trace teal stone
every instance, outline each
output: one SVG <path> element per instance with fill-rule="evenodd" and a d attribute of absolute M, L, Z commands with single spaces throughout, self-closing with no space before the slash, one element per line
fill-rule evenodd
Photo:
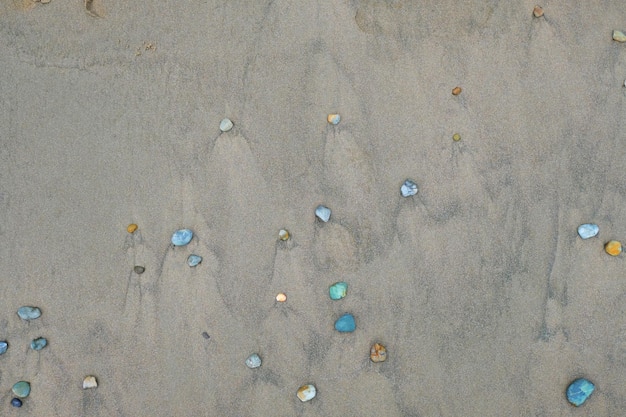
<path fill-rule="evenodd" d="M 5 353 L 8 349 L 8 342 L 4 341 L 0 341 L 0 355 Z"/>
<path fill-rule="evenodd" d="M 35 339 L 30 343 L 31 350 L 32 349 L 36 351 L 42 350 L 47 344 L 47 339 L 42 337 Z"/>
<path fill-rule="evenodd" d="M 20 381 L 13 385 L 12 390 L 14 394 L 18 397 L 23 398 L 25 398 L 29 396 L 31 390 L 30 383 L 25 381 Z"/>
<path fill-rule="evenodd" d="M 581 378 L 572 382 L 567 389 L 567 398 L 570 403 L 577 407 L 581 405 L 585 402 L 595 389 L 595 385 L 587 379 Z"/>
<path fill-rule="evenodd" d="M 345 297 L 347 293 L 348 285 L 346 282 L 338 282 L 329 287 L 329 292 L 330 298 L 333 300 L 339 300 Z"/>
<path fill-rule="evenodd" d="M 335 323 L 335 329 L 340 332 L 352 332 L 356 329 L 356 325 L 354 317 L 352 314 L 346 313 L 339 318 Z"/>
<path fill-rule="evenodd" d="M 194 267 L 198 265 L 202 262 L 202 257 L 198 255 L 193 254 L 188 256 L 187 262 L 188 266 L 193 267 Z"/>
<path fill-rule="evenodd" d="M 176 246 L 184 246 L 190 243 L 193 237 L 193 231 L 189 229 L 181 229 L 174 232 L 171 239 L 172 244 Z"/>
<path fill-rule="evenodd" d="M 37 307 L 25 306 L 21 306 L 17 311 L 18 316 L 22 319 L 25 320 L 33 320 L 39 318 L 41 315 L 41 310 Z"/>

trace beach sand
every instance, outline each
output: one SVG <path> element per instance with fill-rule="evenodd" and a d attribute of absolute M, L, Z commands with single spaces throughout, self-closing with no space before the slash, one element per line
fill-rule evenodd
<path fill-rule="evenodd" d="M 0 358 L 0 414 L 14 416 L 619 416 L 626 410 L 626 291 L 624 256 L 608 257 L 602 245 L 610 239 L 626 241 L 625 116 L 626 43 L 612 41 L 612 30 L 626 30 L 626 9 L 621 1 L 543 4 L 545 16 L 534 18 L 532 1 L 328 1 L 130 2 L 117 0 L 61 1 L 1 0 L 0 5 L 0 235 L 0 338 L 11 346 Z M 595 382 L 596 390 L 580 409 L 569 405 L 564 394 L 569 383 L 580 376 Z M 12 384 L 29 380 L 33 390 L 20 410 L 10 406 Z M 356 316 L 356 332 L 339 334 L 332 325 L 344 311 Z M 182 227 L 196 233 L 188 247 L 172 247 L 171 234 Z M 341 301 L 330 301 L 327 287 L 337 281 L 349 282 L 348 296 Z M 22 305 L 40 306 L 43 317 L 26 323 L 15 314 Z M 579 223 L 598 223 L 600 236 L 584 241 L 575 233 Z M 388 347 L 387 362 L 371 363 L 368 349 L 377 341 Z M 297 388 L 306 383 L 316 384 L 318 396 L 305 404 L 296 397 Z M 407 177 L 419 184 L 419 194 L 404 199 L 398 190 Z M 328 224 L 315 219 L 314 209 L 321 203 L 333 210 Z M 255 351 L 264 359 L 260 369 L 247 369 L 244 360 Z M 50 342 L 40 353 L 29 349 L 28 343 L 40 335 Z M 204 257 L 200 266 L 188 268 L 185 258 L 193 252 Z M 98 388 L 82 390 L 84 376 L 97 376 Z M 219 122 L 227 116 L 235 123 L 231 132 L 219 132 Z M 326 122 L 329 112 L 342 115 L 338 126 Z M 277 240 L 281 227 L 292 233 L 289 242 Z M 285 304 L 274 301 L 279 291 L 288 294 Z M 131 235 L 125 229 L 132 222 L 140 227 Z M 135 264 L 146 267 L 142 275 L 132 272 Z"/>

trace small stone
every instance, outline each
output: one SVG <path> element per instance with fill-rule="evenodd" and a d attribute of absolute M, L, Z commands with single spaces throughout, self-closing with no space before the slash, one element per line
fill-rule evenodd
<path fill-rule="evenodd" d="M 138 225 L 136 224 L 129 224 L 127 227 L 127 232 L 131 234 L 135 232 L 138 228 Z"/>
<path fill-rule="evenodd" d="M 11 401 L 11 405 L 14 407 L 18 408 L 22 406 L 23 405 L 22 401 L 18 398 L 13 398 Z"/>
<path fill-rule="evenodd" d="M 188 266 L 193 267 L 194 267 L 200 264 L 201 263 L 203 258 L 201 256 L 193 254 L 192 254 L 187 258 L 187 262 Z"/>
<path fill-rule="evenodd" d="M 608 242 L 605 245 L 605 249 L 606 253 L 612 256 L 617 256 L 621 254 L 622 250 L 622 244 L 618 241 L 613 240 Z"/>
<path fill-rule="evenodd" d="M 193 232 L 189 229 L 180 229 L 175 232 L 172 236 L 171 241 L 173 245 L 178 246 L 184 246 L 186 245 L 192 240 L 193 236 Z"/>
<path fill-rule="evenodd" d="M 327 118 L 328 123 L 335 125 L 336 125 L 339 123 L 341 118 L 339 114 L 329 114 Z"/>
<path fill-rule="evenodd" d="M 29 396 L 31 389 L 30 383 L 26 381 L 19 381 L 13 385 L 12 390 L 15 395 L 20 398 L 25 398 Z"/>
<path fill-rule="evenodd" d="M 593 392 L 595 388 L 594 384 L 586 379 L 580 378 L 572 382 L 567 389 L 566 393 L 568 401 L 575 406 L 579 406 L 583 404 Z"/>
<path fill-rule="evenodd" d="M 36 351 L 39 351 L 46 347 L 48 342 L 46 338 L 41 337 L 31 341 L 30 346 L 30 348 Z"/>
<path fill-rule="evenodd" d="M 454 141 L 457 142 L 461 140 L 461 135 L 457 133 L 455 133 L 452 138 L 453 138 Z"/>
<path fill-rule="evenodd" d="M 278 235 L 280 240 L 282 241 L 286 241 L 288 240 L 290 236 L 288 231 L 284 229 L 281 229 Z"/>
<path fill-rule="evenodd" d="M 331 214 L 331 210 L 323 205 L 320 205 L 316 208 L 315 213 L 318 218 L 324 222 L 328 222 L 330 218 Z"/>
<path fill-rule="evenodd" d="M 46 4 L 50 3 L 51 0 L 40 0 L 40 1 L 42 4 Z"/>
<path fill-rule="evenodd" d="M 418 186 L 412 181 L 408 179 L 402 184 L 401 189 L 402 190 L 400 190 L 403 197 L 409 197 L 414 195 L 417 194 L 418 190 Z"/>
<path fill-rule="evenodd" d="M 307 384 L 300 387 L 297 392 L 297 397 L 303 402 L 309 401 L 313 399 L 316 395 L 316 388 L 315 386 L 311 384 Z"/>
<path fill-rule="evenodd" d="M 251 354 L 246 360 L 245 363 L 250 369 L 254 369 L 260 367 L 262 363 L 262 361 L 260 357 L 257 353 L 253 353 L 255 354 Z"/>
<path fill-rule="evenodd" d="M 370 352 L 370 357 L 371 361 L 376 363 L 383 362 L 386 360 L 387 356 L 386 348 L 382 344 L 376 343 L 371 347 Z"/>
<path fill-rule="evenodd" d="M 544 14 L 543 8 L 539 6 L 535 6 L 533 10 L 533 13 L 534 17 L 538 18 L 543 16 Z"/>
<path fill-rule="evenodd" d="M 334 326 L 336 330 L 343 333 L 347 333 L 352 332 L 356 329 L 356 325 L 354 317 L 352 314 L 347 313 L 343 315 L 336 321 Z"/>
<path fill-rule="evenodd" d="M 137 265 L 133 267 L 133 269 L 135 273 L 139 275 L 144 273 L 145 271 L 145 267 Z"/>
<path fill-rule="evenodd" d="M 626 36 L 623 32 L 616 30 L 614 30 L 612 36 L 613 40 L 614 40 L 618 42 L 626 42 Z"/>
<path fill-rule="evenodd" d="M 599 232 L 599 226 L 595 224 L 583 224 L 578 227 L 577 231 L 579 235 L 582 239 L 588 239 L 596 236 Z"/>
<path fill-rule="evenodd" d="M 33 320 L 39 318 L 41 315 L 41 310 L 37 307 L 27 306 L 23 306 L 18 309 L 17 313 L 20 318 L 24 320 Z"/>
<path fill-rule="evenodd" d="M 203 338 L 207 339 L 206 340 L 210 339 L 210 335 L 205 331 L 203 332 L 202 333 Z"/>
<path fill-rule="evenodd" d="M 339 300 L 345 297 L 347 293 L 348 285 L 346 282 L 336 282 L 336 283 L 330 286 L 329 289 L 329 294 L 331 299 L 334 300 Z"/>
<path fill-rule="evenodd" d="M 91 376 L 86 376 L 83 381 L 83 386 L 82 384 L 83 389 L 97 388 L 98 385 L 96 377 L 89 375 Z"/>
<path fill-rule="evenodd" d="M 234 126 L 232 121 L 230 119 L 226 118 L 220 122 L 220 126 L 219 127 L 222 132 L 226 132 L 230 131 L 233 127 Z"/>
<path fill-rule="evenodd" d="M 6 353 L 6 352 L 8 349 L 8 342 L 4 341 L 0 341 L 0 355 Z"/>
<path fill-rule="evenodd" d="M 277 302 L 286 302 L 287 298 L 286 294 L 284 293 L 278 293 L 275 298 Z"/>
<path fill-rule="evenodd" d="M 456 96 L 460 94 L 462 92 L 462 88 L 458 86 L 454 88 L 453 87 L 452 94 Z"/>

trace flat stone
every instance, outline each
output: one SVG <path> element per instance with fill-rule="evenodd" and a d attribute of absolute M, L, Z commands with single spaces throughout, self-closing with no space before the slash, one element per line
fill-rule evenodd
<path fill-rule="evenodd" d="M 31 389 L 30 383 L 26 381 L 19 381 L 13 385 L 12 390 L 15 395 L 20 398 L 25 398 L 29 396 Z"/>
<path fill-rule="evenodd" d="M 226 118 L 220 122 L 220 129 L 222 132 L 226 132 L 230 131 L 233 127 L 234 125 L 232 121 L 230 119 Z"/>
<path fill-rule="evenodd" d="M 39 351 L 46 347 L 48 342 L 46 338 L 41 337 L 31 341 L 30 346 L 30 348 L 36 351 Z"/>
<path fill-rule="evenodd" d="M 376 343 L 371 347 L 370 352 L 370 357 L 371 361 L 376 363 L 383 362 L 386 360 L 387 356 L 387 352 L 385 346 L 381 344 L 377 343 Z"/>
<path fill-rule="evenodd" d="M 6 352 L 8 349 L 8 342 L 4 341 L 0 341 L 0 355 L 6 353 Z"/>
<path fill-rule="evenodd" d="M 621 254 L 622 250 L 622 246 L 621 242 L 613 240 L 611 240 L 605 244 L 605 249 L 606 253 L 612 256 L 617 256 Z"/>
<path fill-rule="evenodd" d="M 336 125 L 339 123 L 341 118 L 339 114 L 329 114 L 327 118 L 328 123 L 335 125 Z"/>
<path fill-rule="evenodd" d="M 626 42 L 626 35 L 622 32 L 618 30 L 613 30 L 612 39 L 618 42 Z"/>
<path fill-rule="evenodd" d="M 262 361 L 260 357 L 257 353 L 253 353 L 247 358 L 245 362 L 246 366 L 250 368 L 250 369 L 254 369 L 260 367 L 262 363 Z"/>
<path fill-rule="evenodd" d="M 11 403 L 12 406 L 18 408 L 22 406 L 23 404 L 23 402 L 18 398 L 12 398 Z"/>
<path fill-rule="evenodd" d="M 329 287 L 329 294 L 331 299 L 333 300 L 337 300 L 341 299 L 345 297 L 347 293 L 348 285 L 346 282 L 337 282 Z"/>
<path fill-rule="evenodd" d="M 97 388 L 98 385 L 97 380 L 95 376 L 89 375 L 91 376 L 86 376 L 83 381 L 83 386 L 82 384 L 83 389 L 86 389 Z"/>
<path fill-rule="evenodd" d="M 41 311 L 38 307 L 26 306 L 21 306 L 17 311 L 17 313 L 20 318 L 24 320 L 33 320 L 39 318 L 41 315 Z"/>
<path fill-rule="evenodd" d="M 418 186 L 412 181 L 408 179 L 402 184 L 400 191 L 401 190 L 402 197 L 409 197 L 414 195 L 417 194 L 418 190 Z"/>
<path fill-rule="evenodd" d="M 579 406 L 583 404 L 589 397 L 595 389 L 595 385 L 591 382 L 583 377 L 572 382 L 567 389 L 566 393 L 568 401 L 575 406 Z"/>
<path fill-rule="evenodd" d="M 320 205 L 316 208 L 315 213 L 318 218 L 324 222 L 328 222 L 330 218 L 331 214 L 331 210 L 323 205 Z"/>
<path fill-rule="evenodd" d="M 334 326 L 337 331 L 344 333 L 352 332 L 356 329 L 356 325 L 354 317 L 352 314 L 347 313 L 343 315 L 336 321 Z"/>
<path fill-rule="evenodd" d="M 588 239 L 597 236 L 599 232 L 599 226 L 595 224 L 589 224 L 583 224 L 578 227 L 577 231 L 579 235 L 582 239 Z"/>
<path fill-rule="evenodd" d="M 194 267 L 200 264 L 201 263 L 203 258 L 201 256 L 193 254 L 192 254 L 187 258 L 187 262 L 188 266 L 193 267 Z"/>
<path fill-rule="evenodd" d="M 297 392 L 297 396 L 302 402 L 306 402 L 312 400 L 316 395 L 316 388 L 315 386 L 311 384 L 307 384 L 300 387 Z"/>
<path fill-rule="evenodd" d="M 193 232 L 189 229 L 181 229 L 174 232 L 171 239 L 172 244 L 176 246 L 184 246 L 190 243 L 193 237 Z"/>
<path fill-rule="evenodd" d="M 543 16 L 544 15 L 544 11 L 542 7 L 538 6 L 535 6 L 533 10 L 533 13 L 534 17 L 538 18 Z"/>

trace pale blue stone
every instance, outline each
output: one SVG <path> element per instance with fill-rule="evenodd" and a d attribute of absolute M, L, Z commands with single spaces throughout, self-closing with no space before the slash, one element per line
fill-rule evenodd
<path fill-rule="evenodd" d="M 31 350 L 32 349 L 36 351 L 42 350 L 47 344 L 47 339 L 42 337 L 35 339 L 30 343 Z"/>
<path fill-rule="evenodd" d="M 5 341 L 0 341 L 0 355 L 5 353 L 7 351 L 8 347 L 8 343 Z"/>
<path fill-rule="evenodd" d="M 345 297 L 347 293 L 348 285 L 346 282 L 338 282 L 329 287 L 329 292 L 330 298 L 333 300 L 337 300 L 341 299 Z"/>
<path fill-rule="evenodd" d="M 599 233 L 599 226 L 595 224 L 583 224 L 578 227 L 578 233 L 579 235 L 582 239 L 586 239 L 594 237 Z"/>
<path fill-rule="evenodd" d="M 194 267 L 201 263 L 202 261 L 202 257 L 198 255 L 192 254 L 191 256 L 190 254 L 187 260 L 187 264 L 191 267 Z"/>
<path fill-rule="evenodd" d="M 40 309 L 36 307 L 27 306 L 23 306 L 18 309 L 17 313 L 20 318 L 24 320 L 31 320 L 39 318 L 41 315 L 41 311 Z"/>
<path fill-rule="evenodd" d="M 584 378 L 580 378 L 572 382 L 567 389 L 567 398 L 569 402 L 576 406 L 580 406 L 585 402 L 595 389 L 595 385 L 591 382 Z"/>
<path fill-rule="evenodd" d="M 355 320 L 353 315 L 346 313 L 339 318 L 335 323 L 335 329 L 340 332 L 352 332 L 356 329 L 356 325 Z"/>
<path fill-rule="evenodd" d="M 260 357 L 257 353 L 253 353 L 255 354 L 252 354 L 247 358 L 245 362 L 246 364 L 249 368 L 254 369 L 260 367 L 262 363 L 262 361 Z"/>
<path fill-rule="evenodd" d="M 403 197 L 409 197 L 414 195 L 417 194 L 418 190 L 418 186 L 412 181 L 408 179 L 402 184 L 401 189 L 401 193 Z"/>
<path fill-rule="evenodd" d="M 25 398 L 29 396 L 31 390 L 30 383 L 26 381 L 20 381 L 16 383 L 15 383 L 12 388 L 13 393 L 18 397 L 23 398 Z"/>
<path fill-rule="evenodd" d="M 194 232 L 189 229 L 180 229 L 175 232 L 172 236 L 171 241 L 173 245 L 178 246 L 184 246 L 188 244 L 189 244 L 193 237 L 193 233 Z"/>
<path fill-rule="evenodd" d="M 320 205 L 316 208 L 315 213 L 318 218 L 324 222 L 328 222 L 330 218 L 331 214 L 331 210 L 323 205 Z"/>

